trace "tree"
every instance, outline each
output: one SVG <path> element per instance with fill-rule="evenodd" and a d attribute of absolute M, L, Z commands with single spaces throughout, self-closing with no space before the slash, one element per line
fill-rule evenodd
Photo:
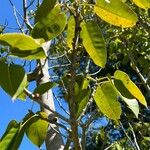
<path fill-rule="evenodd" d="M 123 115 L 126 110 L 126 105 L 120 105 L 125 102 L 137 118 L 139 113 L 139 106 L 138 102 L 147 107 L 147 103 L 141 91 L 135 83 L 130 79 L 128 74 L 120 70 L 113 71 L 113 74 L 109 72 L 101 74 L 99 78 L 92 78 L 98 73 L 90 73 L 96 69 L 103 70 L 107 65 L 111 65 L 111 61 L 107 61 L 107 51 L 110 58 L 110 50 L 114 48 L 112 44 L 114 38 L 116 43 L 126 48 L 126 52 L 122 52 L 125 56 L 128 55 L 133 69 L 137 72 L 148 93 L 150 90 L 147 79 L 145 80 L 148 70 L 143 76 L 139 71 L 137 62 L 133 56 L 135 48 L 132 49 L 132 56 L 129 50 L 129 39 L 135 40 L 136 36 L 130 31 L 136 31 L 137 22 L 142 26 L 146 36 L 148 28 L 146 23 L 141 25 L 143 19 L 137 17 L 143 13 L 136 13 L 129 7 L 137 5 L 136 9 L 142 11 L 141 8 L 146 10 L 144 12 L 149 8 L 150 4 L 149 0 L 142 1 L 140 0 L 133 0 L 134 4 L 121 0 L 97 0 L 96 4 L 88 1 L 78 1 L 56 2 L 56 0 L 43 0 L 41 4 L 33 0 L 28 5 L 26 0 L 23 0 L 23 23 L 21 26 L 16 15 L 16 9 L 13 10 L 21 33 L 2 33 L 0 36 L 1 51 L 0 70 L 2 70 L 0 80 L 0 86 L 11 96 L 13 100 L 18 99 L 25 100 L 27 96 L 40 105 L 42 109 L 38 112 L 32 112 L 32 110 L 25 116 L 21 122 L 11 121 L 0 141 L 0 149 L 18 149 L 24 134 L 26 133 L 29 139 L 40 148 L 45 139 L 47 150 L 53 149 L 55 150 L 62 149 L 66 150 L 70 147 L 75 150 L 86 149 L 86 142 L 87 132 L 91 123 L 94 119 L 99 117 L 99 114 L 103 114 L 110 119 L 112 123 L 116 123 L 123 128 L 121 121 L 121 114 Z M 52 88 L 58 86 L 60 94 L 55 97 L 66 114 L 65 116 L 55 110 Z M 25 72 L 26 66 L 15 65 L 16 58 L 23 59 L 25 63 L 35 61 L 36 67 L 30 72 Z M 28 86 L 32 81 L 36 81 L 37 85 L 32 92 L 28 90 Z M 61 106 L 58 96 L 66 102 L 68 106 L 68 111 Z M 138 143 L 131 140 L 127 146 L 131 146 L 135 149 L 139 149 Z M 32 14 L 29 10 L 33 4 L 37 4 L 37 8 Z M 111 30 L 110 35 L 116 32 L 113 38 L 106 38 L 109 29 Z M 50 80 L 55 73 L 59 76 L 56 79 Z M 63 142 L 62 135 L 67 139 L 65 143 Z M 99 108 L 90 110 L 93 105 Z M 64 130 L 61 134 L 59 130 L 60 127 Z M 148 55 L 144 48 L 145 53 L 142 58 Z M 27 31 L 23 32 L 26 25 Z M 109 25 L 119 26 L 116 28 Z M 99 30 L 102 26 L 104 30 Z M 128 136 L 124 128 L 125 135 Z M 14 4 L 10 1 L 12 6 Z M 102 20 L 107 22 L 106 24 Z"/>

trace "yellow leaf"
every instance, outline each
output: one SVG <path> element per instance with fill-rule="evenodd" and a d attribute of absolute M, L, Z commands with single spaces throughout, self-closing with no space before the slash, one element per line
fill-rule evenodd
<path fill-rule="evenodd" d="M 146 9 L 150 8 L 150 0 L 132 0 L 138 7 L 148 10 Z"/>
<path fill-rule="evenodd" d="M 114 82 L 116 87 L 118 91 L 123 95 L 121 96 L 129 95 L 131 98 L 133 95 L 133 99 L 135 97 L 138 101 L 139 99 L 139 102 L 145 106 L 147 106 L 147 104 L 145 98 L 139 88 L 131 81 L 129 77 L 125 72 L 118 70 L 117 70 L 114 75 L 115 79 L 114 81 L 116 81 L 115 80 L 119 82 L 117 83 L 118 82 Z M 122 85 L 124 86 L 121 86 Z M 126 93 L 127 92 L 129 93 Z"/>
<path fill-rule="evenodd" d="M 108 0 L 110 1 L 102 0 L 97 0 L 97 4 L 94 6 L 94 10 L 97 15 L 102 19 L 107 22 L 113 25 L 123 27 L 121 28 L 131 27 L 135 25 L 138 19 L 137 16 L 132 9 L 131 9 L 124 3 L 120 0 Z"/>

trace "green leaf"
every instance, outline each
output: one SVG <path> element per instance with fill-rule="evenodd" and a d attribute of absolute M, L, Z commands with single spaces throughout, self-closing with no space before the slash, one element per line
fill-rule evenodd
<path fill-rule="evenodd" d="M 149 141 L 150 141 L 150 137 L 148 137 L 144 136 L 144 140 Z"/>
<path fill-rule="evenodd" d="M 9 46 L 10 48 L 11 55 L 14 56 L 20 57 L 26 59 L 36 59 L 45 58 L 46 56 L 44 51 L 41 45 L 38 41 L 27 35 L 18 33 L 9 33 L 7 34 L 1 34 L 0 37 L 0 44 L 5 46 Z"/>
<path fill-rule="evenodd" d="M 56 0 L 43 0 L 42 4 L 40 6 L 37 10 L 35 16 L 35 22 L 41 21 L 41 20 L 47 16 L 54 7 L 56 3 Z"/>
<path fill-rule="evenodd" d="M 75 20 L 73 16 L 70 16 L 69 20 L 68 21 L 67 35 L 67 43 L 69 48 L 72 48 L 72 45 L 75 31 Z"/>
<path fill-rule="evenodd" d="M 132 0 L 137 6 L 146 10 L 149 8 L 150 8 L 150 0 Z"/>
<path fill-rule="evenodd" d="M 94 10 L 97 15 L 102 19 L 107 22 L 113 25 L 123 27 L 121 28 L 131 27 L 135 25 L 138 20 L 138 18 L 137 16 L 132 9 L 131 9 L 124 3 L 120 0 L 108 0 L 110 1 L 102 0 L 97 0 L 97 4 L 94 6 Z"/>
<path fill-rule="evenodd" d="M 95 22 L 91 21 L 87 21 L 89 22 L 82 22 L 81 25 L 82 30 L 81 31 L 81 37 L 83 40 L 83 44 L 87 52 L 90 56 L 96 65 L 101 66 L 99 67 L 104 67 L 106 63 L 107 55 L 106 49 L 105 47 L 105 43 L 102 35 L 100 30 L 98 26 Z"/>
<path fill-rule="evenodd" d="M 24 70 L 21 66 L 17 65 L 11 65 L 13 64 L 8 65 L 2 62 L 0 62 L 1 77 L 0 78 L 0 85 L 3 89 L 6 92 L 11 96 L 13 100 L 17 98 L 22 98 L 18 95 L 22 94 L 24 89 L 27 85 L 27 77 Z"/>
<path fill-rule="evenodd" d="M 30 124 L 26 130 L 27 137 L 31 140 L 31 142 L 39 147 L 42 145 L 45 139 L 47 131 L 48 126 L 48 122 L 42 119 L 37 116 L 38 117 L 34 117 L 30 123 Z"/>
<path fill-rule="evenodd" d="M 121 119 L 120 118 L 121 112 L 121 108 L 120 104 L 117 99 L 118 95 L 118 94 L 115 88 L 111 82 L 106 82 L 104 83 L 100 86 L 97 87 L 96 92 L 94 96 L 94 99 L 100 111 L 105 114 L 108 118 L 115 120 Z"/>
<path fill-rule="evenodd" d="M 75 100 L 77 101 L 76 114 L 77 119 L 81 114 L 83 110 L 86 106 L 88 102 L 91 91 L 88 89 L 86 89 L 82 90 L 84 89 L 80 90 L 80 92 L 78 96 L 76 96 Z"/>
<path fill-rule="evenodd" d="M 54 87 L 55 86 L 57 86 L 57 84 L 53 82 L 48 82 L 44 83 L 38 86 L 34 91 L 34 93 L 37 93 L 41 95 L 48 91 L 50 89 Z"/>
<path fill-rule="evenodd" d="M 36 23 L 32 31 L 32 36 L 35 38 L 43 38 L 47 41 L 52 39 L 56 37 L 63 31 L 65 27 L 67 22 L 67 18 L 65 14 L 66 13 L 61 12 L 61 10 L 59 6 L 58 6 L 51 10 L 51 12 L 47 15 L 48 16 L 44 18 L 40 21 Z"/>
<path fill-rule="evenodd" d="M 139 100 L 139 102 L 145 106 L 147 106 L 147 102 L 146 102 L 145 98 L 142 93 L 136 85 L 131 81 L 129 77 L 125 72 L 118 70 L 117 70 L 114 75 L 114 76 L 116 80 L 114 80 L 114 83 L 117 89 L 121 94 L 123 96 L 127 98 L 132 99 L 137 98 L 135 99 Z"/>
<path fill-rule="evenodd" d="M 14 120 L 10 122 L 5 132 L 0 140 L 0 149 L 3 150 L 7 150 L 12 149 L 13 142 L 16 142 L 14 140 L 19 130 L 19 124 Z"/>
<path fill-rule="evenodd" d="M 91 91 L 92 90 L 88 89 L 89 84 L 89 80 L 88 80 L 81 75 L 80 75 L 78 76 L 77 76 L 75 80 L 76 80 L 75 85 L 75 93 L 76 109 L 76 117 L 78 118 L 87 104 L 87 102 L 88 102 Z"/>
<path fill-rule="evenodd" d="M 128 99 L 124 97 L 121 97 L 132 111 L 138 119 L 139 109 L 139 105 L 136 99 Z"/>

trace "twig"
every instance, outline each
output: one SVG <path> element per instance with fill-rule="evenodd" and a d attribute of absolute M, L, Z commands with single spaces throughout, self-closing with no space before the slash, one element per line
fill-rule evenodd
<path fill-rule="evenodd" d="M 134 142 L 137 148 L 137 150 L 140 150 L 139 146 L 137 142 L 137 141 L 133 128 L 131 124 L 129 122 L 129 125 L 131 129 L 132 135 L 133 133 Z"/>
<path fill-rule="evenodd" d="M 16 13 L 16 8 L 14 4 L 13 4 L 11 0 L 9 0 L 10 3 L 13 9 L 14 17 L 15 15 L 16 22 L 18 26 L 20 31 L 22 32 L 20 33 L 24 33 L 24 32 L 19 21 L 18 17 Z"/>
<path fill-rule="evenodd" d="M 88 74 L 88 76 L 94 76 L 98 74 L 102 69 L 101 67 L 99 70 L 93 73 Z"/>
<path fill-rule="evenodd" d="M 148 93 L 150 93 L 150 87 L 147 82 L 148 81 L 144 78 L 139 69 L 135 64 L 132 58 L 130 57 L 131 62 L 131 66 L 133 70 L 135 70 L 138 75 L 140 78 L 142 82 Z"/>
<path fill-rule="evenodd" d="M 29 30 L 33 29 L 33 28 L 29 21 L 27 11 L 28 6 L 27 5 L 27 0 L 23 0 L 23 6 L 24 20 L 26 25 Z"/>
<path fill-rule="evenodd" d="M 121 127 L 123 131 L 130 143 L 133 147 L 135 150 L 137 150 L 134 143 L 133 143 L 131 139 L 128 135 L 123 126 L 121 122 L 119 122 Z"/>
<path fill-rule="evenodd" d="M 65 64 L 61 65 L 55 65 L 48 68 L 49 69 L 57 68 L 61 68 L 70 66 L 70 64 Z"/>
<path fill-rule="evenodd" d="M 107 150 L 111 148 L 115 143 L 116 142 L 113 143 L 103 150 Z"/>
<path fill-rule="evenodd" d="M 54 93 L 53 94 L 54 97 L 58 103 L 60 107 L 66 114 L 70 116 L 70 113 L 64 109 L 64 108 Z"/>

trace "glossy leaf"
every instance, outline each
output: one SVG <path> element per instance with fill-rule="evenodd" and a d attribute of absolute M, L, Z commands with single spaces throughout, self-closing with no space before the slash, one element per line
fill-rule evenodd
<path fill-rule="evenodd" d="M 117 93 L 115 88 L 114 88 L 112 83 L 111 82 L 108 82 L 104 83 L 100 86 L 97 87 L 96 92 L 94 96 L 94 99 L 100 111 L 105 114 L 108 118 L 115 120 L 121 119 L 120 118 L 121 112 L 121 108 L 120 104 L 117 99 L 118 95 L 118 93 Z"/>
<path fill-rule="evenodd" d="M 134 2 L 138 7 L 148 10 L 146 9 L 150 8 L 150 0 L 132 0 L 132 2 Z"/>
<path fill-rule="evenodd" d="M 139 105 L 136 99 L 128 99 L 124 97 L 121 98 L 124 100 L 124 101 L 135 115 L 138 119 L 139 109 Z"/>
<path fill-rule="evenodd" d="M 4 134 L 0 140 L 0 149 L 3 150 L 7 150 L 12 149 L 13 142 L 16 142 L 14 140 L 19 130 L 19 124 L 14 120 L 10 122 Z"/>
<path fill-rule="evenodd" d="M 13 64 L 8 65 L 4 63 L 0 62 L 0 70 L 1 70 L 0 72 L 1 76 L 0 81 L 0 85 L 3 89 L 6 92 L 11 96 L 13 100 L 17 98 L 22 98 L 18 96 L 21 94 L 22 94 L 24 89 L 27 85 L 27 77 L 24 70 L 21 66 L 17 65 L 11 65 Z"/>
<path fill-rule="evenodd" d="M 41 95 L 48 91 L 50 89 L 57 85 L 56 83 L 52 82 L 48 82 L 44 83 L 38 86 L 34 91 L 34 93 L 37 93 Z"/>
<path fill-rule="evenodd" d="M 114 83 L 117 89 L 121 94 L 123 96 L 127 98 L 132 99 L 137 98 L 135 99 L 139 100 L 140 103 L 146 106 L 147 106 L 146 100 L 145 99 L 142 93 L 136 85 L 131 81 L 129 77 L 125 72 L 118 70 L 117 70 L 114 75 L 115 78 Z"/>
<path fill-rule="evenodd" d="M 72 48 L 72 45 L 75 31 L 75 20 L 73 16 L 70 16 L 69 20 L 68 21 L 67 35 L 67 43 L 69 48 Z"/>
<path fill-rule="evenodd" d="M 30 123 L 30 124 L 26 130 L 27 137 L 31 140 L 32 143 L 39 147 L 42 145 L 45 139 L 47 131 L 48 126 L 48 122 L 38 117 L 34 117 Z"/>
<path fill-rule="evenodd" d="M 58 36 L 64 29 L 67 23 L 67 18 L 64 12 L 61 12 L 61 10 L 59 6 L 58 6 L 51 10 L 51 12 L 47 15 L 48 16 L 44 18 L 40 21 L 35 24 L 35 26 L 32 31 L 32 36 L 35 38 L 43 38 L 47 41 L 52 39 Z"/>
<path fill-rule="evenodd" d="M 120 0 L 108 0 L 110 1 L 102 0 L 97 0 L 97 4 L 94 6 L 94 10 L 97 15 L 102 19 L 107 22 L 113 25 L 118 26 L 125 28 L 127 27 L 131 27 L 135 25 L 138 19 L 137 15 L 136 15 L 132 9 L 131 9 L 124 3 Z"/>
<path fill-rule="evenodd" d="M 0 44 L 5 46 L 9 46 L 10 48 L 11 55 L 19 57 L 26 59 L 38 59 L 46 57 L 45 52 L 44 52 L 42 47 L 40 43 L 38 41 L 27 35 L 18 33 L 9 33 L 7 34 L 1 34 L 0 37 Z"/>
<path fill-rule="evenodd" d="M 87 52 L 90 56 L 96 65 L 101 66 L 99 67 L 104 67 L 106 63 L 107 55 L 106 51 L 105 44 L 103 37 L 100 30 L 98 26 L 95 22 L 91 21 L 87 21 L 89 22 L 82 22 L 81 25 L 82 30 L 81 31 L 81 37 L 83 40 L 83 44 Z"/>
<path fill-rule="evenodd" d="M 41 21 L 41 20 L 47 16 L 54 7 L 56 3 L 56 0 L 43 0 L 42 4 L 40 6 L 37 10 L 35 16 L 35 22 Z"/>

